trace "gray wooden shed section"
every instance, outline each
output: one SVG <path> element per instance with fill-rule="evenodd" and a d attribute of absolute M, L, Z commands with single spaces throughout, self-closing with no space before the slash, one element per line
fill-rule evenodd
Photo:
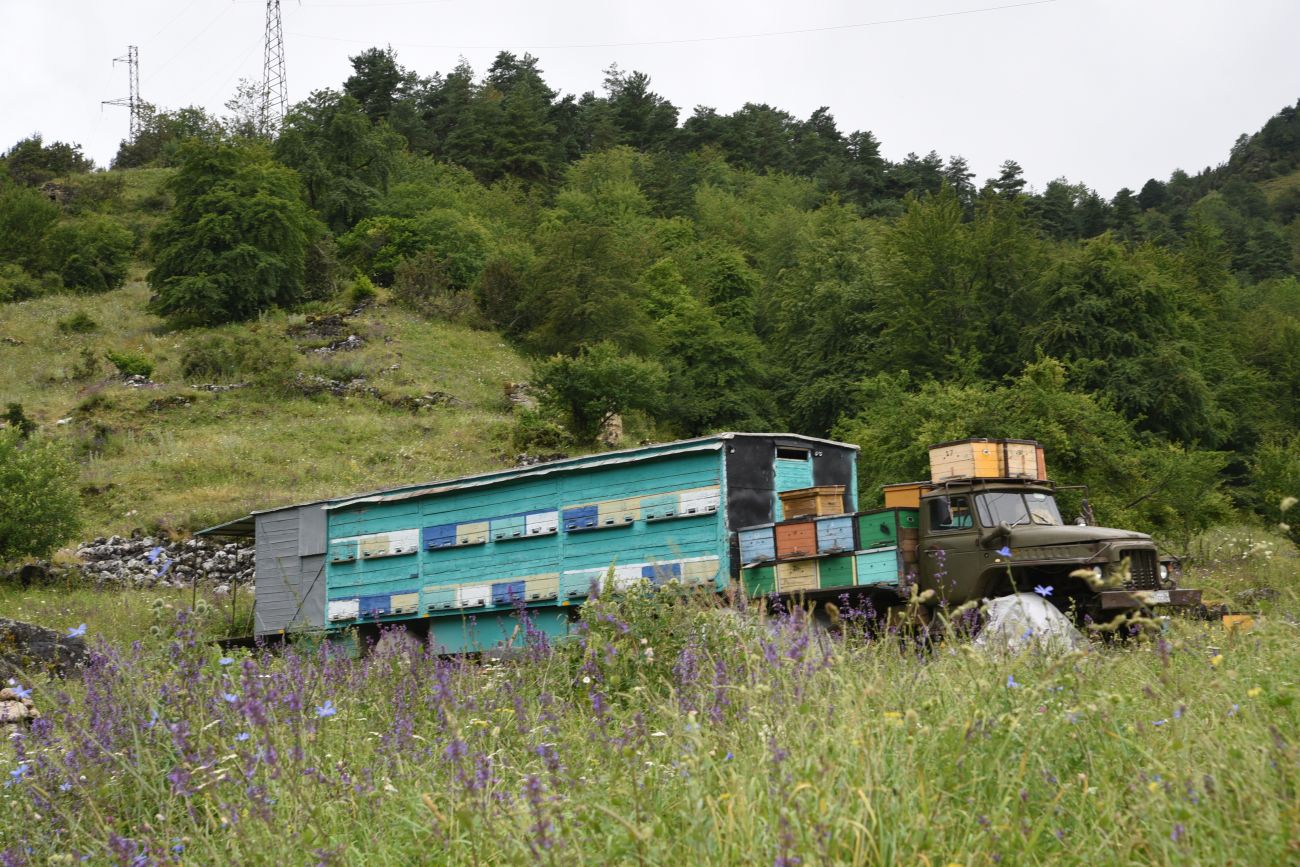
<path fill-rule="evenodd" d="M 258 635 L 277 634 L 282 631 L 324 626 L 326 601 L 325 555 L 327 546 L 325 504 L 318 502 L 254 514 L 256 534 L 256 593 L 254 609 L 254 633 Z"/>

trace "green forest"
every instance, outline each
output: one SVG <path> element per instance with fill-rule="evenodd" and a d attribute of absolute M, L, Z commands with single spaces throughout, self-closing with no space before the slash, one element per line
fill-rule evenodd
<path fill-rule="evenodd" d="M 802 119 L 768 104 L 750 103 L 729 115 L 701 106 L 688 113 L 655 92 L 649 75 L 609 68 L 599 91 L 564 96 L 548 86 L 539 59 L 502 52 L 485 72 L 465 65 L 429 76 L 404 68 L 392 50 L 375 48 L 352 57 L 352 76 L 292 107 L 274 136 L 261 131 L 255 86 L 245 84 L 220 117 L 195 107 L 148 111 L 138 135 L 122 143 L 109 171 L 97 171 L 76 145 L 29 137 L 6 151 L 0 173 L 0 302 L 114 290 L 141 268 L 150 288 L 149 310 L 190 346 L 187 366 L 246 374 L 275 353 L 237 323 L 255 323 L 278 310 L 350 310 L 377 299 L 429 322 L 495 333 L 528 358 L 541 406 L 519 416 L 512 435 L 517 449 L 546 455 L 595 449 L 611 417 L 621 417 L 626 442 L 687 437 L 720 430 L 787 430 L 859 444 L 864 507 L 879 497 L 879 485 L 925 476 L 927 444 L 969 436 L 1033 438 L 1043 442 L 1054 479 L 1089 485 L 1107 524 L 1152 530 L 1178 546 L 1208 526 L 1248 516 L 1276 526 L 1281 501 L 1300 487 L 1300 101 L 1239 138 L 1220 165 L 1133 183 L 1107 200 L 1084 183 L 1061 178 L 1033 190 L 1012 158 L 981 182 L 962 157 L 931 153 L 890 161 L 871 131 L 842 131 L 827 106 Z M 160 188 L 131 198 L 141 172 L 166 175 Z"/>

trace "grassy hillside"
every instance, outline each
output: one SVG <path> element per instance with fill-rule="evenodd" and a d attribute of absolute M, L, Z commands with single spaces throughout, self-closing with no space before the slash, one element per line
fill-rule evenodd
<path fill-rule="evenodd" d="M 144 308 L 150 292 L 138 273 L 123 289 L 98 297 L 50 296 L 4 307 L 0 335 L 22 343 L 0 342 L 0 397 L 21 403 L 29 417 L 71 442 L 81 457 L 87 535 L 161 525 L 191 530 L 255 508 L 486 469 L 507 463 L 509 421 L 502 383 L 527 377 L 527 364 L 494 334 L 420 319 L 381 303 L 345 320 L 345 332 L 366 340 L 360 349 L 320 355 L 312 351 L 333 338 L 289 333 L 306 325 L 306 316 L 281 314 L 224 333 L 260 333 L 292 345 L 298 368 L 291 374 L 346 382 L 358 376 L 380 394 L 306 395 L 309 386 L 256 386 L 214 393 L 197 389 L 181 375 L 187 345 L 207 331 L 173 332 Z M 130 388 L 105 359 L 105 351 L 137 353 L 155 362 L 154 387 Z M 90 333 L 61 333 L 57 323 L 82 310 L 98 324 Z M 392 404 L 436 392 L 448 403 L 414 410 Z M 95 373 L 84 377 L 85 354 L 94 360 Z"/>

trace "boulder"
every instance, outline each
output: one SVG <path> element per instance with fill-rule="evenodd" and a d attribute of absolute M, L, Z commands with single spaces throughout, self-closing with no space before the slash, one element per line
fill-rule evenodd
<path fill-rule="evenodd" d="M 73 672 L 87 662 L 88 656 L 84 639 L 80 637 L 71 638 L 49 629 L 20 621 L 0 618 L 0 678 L 31 677 L 37 675 L 53 675 L 64 676 Z M 2 690 L 0 694 L 0 701 L 20 700 L 11 690 Z M 5 694 L 11 694 L 12 698 L 5 698 Z"/>

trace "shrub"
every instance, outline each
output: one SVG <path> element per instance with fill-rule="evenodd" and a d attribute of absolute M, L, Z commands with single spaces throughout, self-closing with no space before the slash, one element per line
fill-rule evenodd
<path fill-rule="evenodd" d="M 20 438 L 25 439 L 31 435 L 37 428 L 37 424 L 26 415 L 21 403 L 11 402 L 7 406 L 3 419 L 9 429 L 17 431 Z"/>
<path fill-rule="evenodd" d="M 56 547 L 71 538 L 79 526 L 76 467 L 54 443 L 38 439 L 23 440 L 17 431 L 0 429 L 0 501 L 5 505 L 0 511 L 0 562 L 28 556 L 46 556 Z"/>
<path fill-rule="evenodd" d="M 453 286 L 447 263 L 437 251 L 426 250 L 401 262 L 397 267 L 392 296 L 400 303 L 428 317 L 472 324 L 482 322 L 474 296 L 469 292 L 456 290 Z"/>
<path fill-rule="evenodd" d="M 36 190 L 20 187 L 5 187 L 5 182 L 0 182 L 0 260 L 19 264 L 33 272 L 38 271 L 42 260 L 42 240 L 48 228 L 58 220 L 60 212 L 58 206 Z"/>
<path fill-rule="evenodd" d="M 287 341 L 270 334 L 250 332 L 242 329 L 228 329 L 192 337 L 184 346 L 182 356 L 182 375 L 188 380 L 221 381 L 247 380 L 262 385 L 275 385 L 287 379 L 297 364 L 297 356 Z"/>
<path fill-rule="evenodd" d="M 349 289 L 345 300 L 349 309 L 355 309 L 371 302 L 376 298 L 377 294 L 376 288 L 371 280 L 363 274 L 358 274 Z"/>
<path fill-rule="evenodd" d="M 66 289 L 88 294 L 100 293 L 118 288 L 123 284 L 128 273 L 134 242 L 131 232 L 112 218 L 95 215 L 57 223 L 47 231 L 44 239 L 46 267 L 59 275 Z"/>
<path fill-rule="evenodd" d="M 27 300 L 44 294 L 44 287 L 41 281 L 30 274 L 19 265 L 11 262 L 0 263 L 0 303 L 14 302 Z"/>
<path fill-rule="evenodd" d="M 339 238 L 339 250 L 345 261 L 359 268 L 381 285 L 391 285 L 401 262 L 423 251 L 431 251 L 443 261 L 448 285 L 454 292 L 471 288 L 483 270 L 488 244 L 488 233 L 474 218 L 449 209 L 435 209 L 416 218 L 375 217 L 362 220 L 355 228 Z"/>
<path fill-rule="evenodd" d="M 70 177 L 64 182 L 68 190 L 67 208 L 70 212 L 79 214 L 83 213 L 101 211 L 120 202 L 125 186 L 125 177 L 119 172 L 93 172 Z"/>
<path fill-rule="evenodd" d="M 519 413 L 517 423 L 511 433 L 511 444 L 519 452 L 545 453 L 566 452 L 575 445 L 573 436 L 559 423 L 536 410 L 524 410 Z"/>
<path fill-rule="evenodd" d="M 339 267 L 337 246 L 331 237 L 323 237 L 308 245 L 306 252 L 303 299 L 307 301 L 318 301 L 333 297 L 339 288 Z"/>
<path fill-rule="evenodd" d="M 119 353 L 109 349 L 105 354 L 106 358 L 116 367 L 120 375 L 124 377 L 141 376 L 145 378 L 150 377 L 154 369 L 154 363 L 143 355 L 125 352 Z"/>
<path fill-rule="evenodd" d="M 614 416 L 632 409 L 651 409 L 661 400 L 665 382 L 664 369 L 656 362 L 629 355 L 622 355 L 613 343 L 605 341 L 590 347 L 584 347 L 576 357 L 556 356 L 538 366 L 535 378 L 544 407 L 564 417 L 574 435 L 583 442 L 594 442 Z"/>
<path fill-rule="evenodd" d="M 93 379 L 98 375 L 100 367 L 100 359 L 93 349 L 84 346 L 81 351 L 79 359 L 69 372 L 69 377 L 75 381 L 85 381 Z"/>
<path fill-rule="evenodd" d="M 57 321 L 56 325 L 59 332 L 66 334 L 74 334 L 89 333 L 98 329 L 99 325 L 92 317 L 83 310 L 79 310 L 74 313 Z"/>

